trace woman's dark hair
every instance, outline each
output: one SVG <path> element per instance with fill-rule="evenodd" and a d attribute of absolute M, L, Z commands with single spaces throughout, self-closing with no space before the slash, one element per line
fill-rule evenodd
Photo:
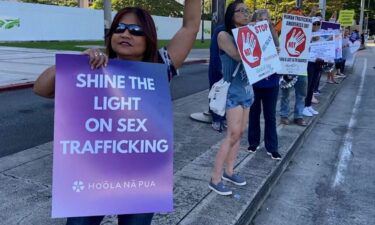
<path fill-rule="evenodd" d="M 135 15 L 139 21 L 141 26 L 142 26 L 145 34 L 146 42 L 146 49 L 144 53 L 142 61 L 149 62 L 158 62 L 158 55 L 157 36 L 155 24 L 149 12 L 141 8 L 137 7 L 127 7 L 122 9 L 118 12 L 114 18 L 109 31 L 106 37 L 106 50 L 109 58 L 116 58 L 117 56 L 112 47 L 111 42 L 112 37 L 114 33 L 114 31 L 117 27 L 120 21 L 124 15 L 131 13 Z"/>
<path fill-rule="evenodd" d="M 243 3 L 243 1 L 241 0 L 236 0 L 232 2 L 231 2 L 228 6 L 225 13 L 225 22 L 224 20 L 225 26 L 225 31 L 229 33 L 229 34 L 233 36 L 232 31 L 235 27 L 235 25 L 233 19 L 237 5 Z"/>

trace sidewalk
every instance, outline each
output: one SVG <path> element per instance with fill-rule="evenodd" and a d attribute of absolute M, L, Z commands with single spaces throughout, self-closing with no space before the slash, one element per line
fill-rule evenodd
<path fill-rule="evenodd" d="M 55 53 L 70 53 L 75 54 L 78 52 L 66 51 L 60 51 L 40 49 L 25 48 L 7 47 L 0 46 L 0 91 L 18 88 L 24 88 L 31 87 L 39 75 L 48 67 L 55 64 Z M 209 58 L 209 49 L 193 49 L 186 60 L 184 64 L 187 65 L 203 63 L 207 63 Z"/>
<path fill-rule="evenodd" d="M 153 225 L 189 224 L 194 225 L 228 225 L 233 224 L 242 225 L 246 224 L 251 220 L 262 203 L 266 199 L 269 192 L 276 183 L 290 161 L 320 117 L 328 107 L 342 85 L 338 85 L 327 85 L 321 88 L 323 94 L 319 97 L 320 103 L 316 108 L 321 114 L 306 121 L 310 122 L 308 127 L 301 127 L 294 125 L 278 125 L 279 150 L 283 157 L 282 161 L 271 160 L 263 148 L 253 155 L 244 151 L 247 146 L 246 134 L 242 139 L 240 152 L 237 163 L 236 170 L 246 178 L 248 185 L 241 187 L 234 187 L 234 195 L 230 197 L 219 196 L 208 189 L 208 185 L 215 155 L 225 134 L 214 132 L 209 124 L 193 122 L 188 118 L 191 113 L 206 110 L 208 90 L 173 101 L 174 129 L 174 212 L 169 214 L 158 214 L 154 217 Z M 0 159 L 0 199 L 4 200 L 0 206 L 0 221 L 7 225 L 24 224 L 26 220 L 28 224 L 64 224 L 65 219 L 50 219 L 51 205 L 52 153 L 52 142 L 17 153 Z M 116 224 L 113 217 L 107 217 L 103 224 Z M 321 80 L 325 83 L 325 77 Z"/>

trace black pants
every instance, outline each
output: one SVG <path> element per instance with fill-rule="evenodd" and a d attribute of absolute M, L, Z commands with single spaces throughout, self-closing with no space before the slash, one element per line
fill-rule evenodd
<path fill-rule="evenodd" d="M 337 61 L 336 64 L 336 69 L 340 69 L 340 72 L 343 73 L 344 73 L 345 65 L 346 61 L 345 59 L 341 59 Z"/>
<path fill-rule="evenodd" d="M 312 103 L 311 103 L 315 86 L 319 79 L 319 76 L 321 72 L 321 68 L 319 64 L 312 62 L 308 62 L 307 73 L 308 71 L 308 83 L 307 94 L 305 100 L 305 107 L 310 107 Z"/>
<path fill-rule="evenodd" d="M 254 102 L 251 107 L 249 117 L 248 142 L 251 147 L 255 147 L 259 146 L 261 133 L 260 124 L 261 106 L 263 106 L 263 112 L 265 123 L 264 139 L 265 143 L 265 147 L 268 152 L 278 152 L 278 140 L 276 128 L 276 107 L 278 96 L 279 86 L 271 88 L 253 88 L 254 92 Z"/>
<path fill-rule="evenodd" d="M 340 64 L 340 72 L 343 73 L 344 73 L 345 67 L 346 59 L 342 59 L 341 63 Z"/>
<path fill-rule="evenodd" d="M 313 87 L 313 92 L 317 92 L 319 91 L 319 87 L 322 74 L 322 71 L 320 71 L 317 76 L 317 77 L 314 82 Z"/>
<path fill-rule="evenodd" d="M 142 214 L 134 214 L 122 215 L 118 215 L 118 224 L 121 225 L 150 225 L 153 217 L 153 213 L 144 213 Z M 66 225 L 100 225 L 101 221 L 103 220 L 104 216 L 91 216 L 89 217 L 71 217 L 67 219 L 67 221 Z"/>

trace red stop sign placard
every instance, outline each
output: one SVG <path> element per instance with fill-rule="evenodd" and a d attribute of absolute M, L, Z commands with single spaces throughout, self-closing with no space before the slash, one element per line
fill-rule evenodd
<path fill-rule="evenodd" d="M 302 54 L 305 49 L 306 43 L 306 36 L 302 28 L 296 27 L 294 27 L 287 33 L 286 38 L 285 47 L 290 57 L 298 57 Z"/>
<path fill-rule="evenodd" d="M 252 68 L 259 66 L 261 62 L 262 51 L 261 50 L 260 44 L 256 35 L 246 26 L 244 27 L 239 28 L 237 40 L 237 44 L 239 48 L 239 51 L 241 55 L 241 58 Z"/>

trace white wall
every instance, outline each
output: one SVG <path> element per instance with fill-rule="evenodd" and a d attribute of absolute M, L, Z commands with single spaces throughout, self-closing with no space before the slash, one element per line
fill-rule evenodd
<path fill-rule="evenodd" d="M 104 33 L 104 20 L 103 11 L 84 8 L 62 7 L 38 4 L 23 3 L 19 3 L 4 1 L 0 1 L 0 19 L 9 18 L 20 18 L 20 26 L 9 29 L 0 28 L 0 41 L 26 41 L 69 40 L 99 40 L 103 39 Z M 171 39 L 173 35 L 182 25 L 182 18 L 177 18 L 153 16 L 158 32 L 158 39 Z M 205 21 L 205 28 L 210 30 L 211 25 L 211 21 Z M 205 39 L 210 39 L 210 33 L 205 33 Z M 198 39 L 202 38 L 200 33 L 197 36 Z"/>
<path fill-rule="evenodd" d="M 0 40 L 5 41 L 47 40 L 98 40 L 103 38 L 103 29 L 104 25 L 103 18 L 103 11 L 69 7 L 60 7 L 38 4 L 6 2 L 0 2 L 0 17 L 20 18 L 20 28 L 4 29 L 0 29 Z"/>

